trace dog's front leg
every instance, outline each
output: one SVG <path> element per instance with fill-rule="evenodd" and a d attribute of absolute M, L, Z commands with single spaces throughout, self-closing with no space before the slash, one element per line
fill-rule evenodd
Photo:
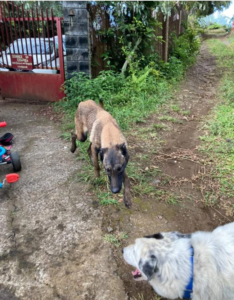
<path fill-rule="evenodd" d="M 98 160 L 98 152 L 96 150 L 94 145 L 92 143 L 91 147 L 91 151 L 93 166 L 94 164 L 95 177 L 99 177 L 100 175 L 100 168 Z"/>
<path fill-rule="evenodd" d="M 129 178 L 126 173 L 125 171 L 124 174 L 124 202 L 126 207 L 129 208 L 132 206 L 132 203 L 130 191 L 130 182 Z"/>
<path fill-rule="evenodd" d="M 92 163 L 93 163 L 92 160 L 92 153 L 91 149 L 92 143 L 90 143 L 89 148 L 88 146 L 87 152 Z"/>
<path fill-rule="evenodd" d="M 73 154 L 74 153 L 77 147 L 76 143 L 77 135 L 73 133 L 71 133 L 71 139 L 72 145 L 70 150 Z"/>

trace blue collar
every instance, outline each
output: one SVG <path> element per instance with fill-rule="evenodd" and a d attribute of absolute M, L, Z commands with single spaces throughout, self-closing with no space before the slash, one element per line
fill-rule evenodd
<path fill-rule="evenodd" d="M 193 260 L 194 256 L 194 251 L 193 247 L 190 247 L 191 257 L 190 256 L 191 266 L 191 276 L 188 284 L 185 289 L 183 296 L 183 299 L 191 299 L 191 294 L 193 291 L 193 274 L 194 258 Z"/>

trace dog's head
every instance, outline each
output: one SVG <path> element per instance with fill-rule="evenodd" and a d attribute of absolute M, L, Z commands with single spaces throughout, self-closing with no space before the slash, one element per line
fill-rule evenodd
<path fill-rule="evenodd" d="M 112 193 L 116 193 L 120 192 L 122 186 L 124 173 L 126 167 L 129 159 L 127 148 L 125 143 L 122 144 L 113 146 L 114 147 L 108 148 L 101 148 L 100 151 L 100 158 L 103 163 L 106 172 L 109 178 L 110 182 L 110 186 Z"/>
<path fill-rule="evenodd" d="M 181 242 L 177 243 L 181 239 L 190 238 L 191 235 L 187 234 L 182 234 L 178 232 L 169 232 L 167 233 L 159 233 L 141 238 L 136 239 L 134 244 L 128 246 L 123 249 L 123 256 L 126 262 L 132 266 L 136 268 L 136 270 L 132 272 L 133 278 L 136 280 L 146 280 L 150 281 L 154 276 L 157 276 L 163 280 L 166 267 L 168 270 L 168 266 L 173 268 L 169 263 L 175 254 L 175 249 L 176 247 L 179 254 Z"/>

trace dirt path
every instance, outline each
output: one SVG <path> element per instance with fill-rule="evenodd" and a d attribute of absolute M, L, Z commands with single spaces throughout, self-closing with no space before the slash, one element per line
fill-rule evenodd
<path fill-rule="evenodd" d="M 83 167 L 69 151 L 70 143 L 63 142 L 59 137 L 61 131 L 54 123 L 38 113 L 43 107 L 39 105 L 32 105 L 12 102 L 8 101 L 0 101 L 0 120 L 7 120 L 8 128 L 1 128 L 0 136 L 7 132 L 12 132 L 15 136 L 14 149 L 20 153 L 22 164 L 22 170 L 20 174 L 20 181 L 8 189 L 0 190 L 0 300 L 20 299 L 24 300 L 44 300 L 61 299 L 65 300 L 88 299 L 125 299 L 123 284 L 115 272 L 116 266 L 108 244 L 104 242 L 101 229 L 102 215 L 99 208 L 95 207 L 86 187 L 73 180 L 75 174 Z M 0 167 L 0 180 L 6 174 L 12 172 L 11 165 Z"/>
<path fill-rule="evenodd" d="M 163 108 L 160 113 L 149 118 L 146 123 L 136 125 L 138 130 L 129 131 L 127 138 L 130 149 L 131 160 L 138 166 L 140 175 L 151 170 L 155 175 L 149 183 L 149 191 L 143 196 L 133 191 L 134 203 L 132 210 L 125 209 L 122 205 L 99 208 L 95 196 L 91 195 L 89 186 L 76 181 L 74 175 L 81 171 L 82 166 L 69 151 L 70 143 L 63 142 L 59 137 L 61 132 L 60 127 L 38 113 L 45 107 L 0 100 L 0 120 L 5 119 L 8 123 L 7 131 L 11 132 L 16 136 L 14 148 L 19 151 L 22 162 L 22 169 L 19 182 L 13 185 L 10 189 L 0 190 L 0 300 L 49 300 L 53 299 L 74 300 L 99 300 L 156 299 L 155 293 L 147 283 L 132 281 L 131 268 L 122 261 L 121 247 L 117 248 L 104 242 L 103 235 L 108 233 L 125 232 L 129 235 L 126 244 L 141 236 L 161 231 L 171 231 L 192 232 L 198 230 L 209 230 L 228 221 L 219 212 L 204 206 L 203 185 L 212 184 L 212 179 L 206 177 L 207 170 L 203 163 L 207 158 L 198 152 L 201 121 L 217 101 L 216 90 L 220 75 L 216 68 L 214 59 L 203 44 L 197 63 L 188 73 L 186 79 L 171 104 Z M 0 168 L 0 180 L 6 173 L 11 172 L 11 166 Z M 7 130 L 1 128 L 0 136 Z M 156 195 L 151 188 L 156 188 Z"/>
<path fill-rule="evenodd" d="M 135 238 L 158 232 L 169 231 L 193 232 L 197 230 L 213 230 L 216 226 L 229 222 L 223 213 L 205 205 L 204 186 L 210 185 L 214 183 L 208 172 L 209 168 L 204 162 L 210 159 L 197 151 L 200 142 L 199 137 L 202 133 L 200 128 L 202 120 L 217 102 L 216 93 L 220 75 L 216 67 L 215 58 L 208 52 L 205 42 L 202 47 L 195 66 L 189 70 L 185 81 L 175 95 L 171 104 L 163 108 L 160 113 L 151 117 L 146 123 L 141 124 L 136 136 L 133 129 L 128 136 L 128 142 L 131 147 L 130 156 L 139 167 L 139 172 L 144 172 L 159 167 L 160 170 L 149 185 L 158 187 L 158 194 L 142 196 L 135 197 L 133 209 L 127 212 L 123 210 L 117 212 L 114 208 L 105 211 L 106 215 L 104 219 L 103 229 L 105 232 L 107 225 L 115 229 L 129 233 L 130 238 L 124 244 L 130 244 Z M 145 282 L 134 282 L 131 273 L 131 268 L 124 263 L 119 250 L 114 250 L 120 276 L 124 283 L 125 290 L 130 299 L 155 299 L 155 294 L 151 287 Z"/>

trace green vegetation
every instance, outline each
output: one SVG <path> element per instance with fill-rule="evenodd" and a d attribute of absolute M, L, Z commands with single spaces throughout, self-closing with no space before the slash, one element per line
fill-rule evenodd
<path fill-rule="evenodd" d="M 133 300 L 146 300 L 146 299 L 143 294 L 138 294 L 137 298 L 135 297 L 134 296 Z M 159 300 L 163 299 L 159 296 L 155 295 L 156 296 L 150 299 L 147 300 Z"/>
<path fill-rule="evenodd" d="M 110 70 L 106 71 L 102 71 L 98 77 L 90 80 L 88 77 L 81 73 L 76 73 L 72 79 L 65 81 L 64 88 L 67 95 L 66 101 L 60 101 L 57 105 L 63 109 L 68 117 L 71 114 L 73 122 L 74 113 L 77 108 L 78 104 L 86 99 L 92 99 L 97 101 L 103 97 L 105 107 L 116 119 L 122 129 L 127 129 L 130 122 L 133 123 L 143 121 L 149 114 L 154 112 L 164 103 L 172 97 L 175 86 L 183 77 L 186 68 L 195 62 L 195 58 L 199 50 L 199 41 L 196 36 L 197 32 L 188 27 L 187 31 L 178 38 L 174 37 L 173 50 L 167 64 L 160 60 L 156 61 L 152 61 L 146 66 L 142 68 L 139 61 L 135 60 L 130 63 L 129 72 L 129 76 L 126 77 L 119 73 Z"/>
<path fill-rule="evenodd" d="M 69 80 L 65 82 L 64 87 L 66 92 L 67 98 L 63 101 L 56 103 L 56 108 L 64 111 L 63 126 L 63 137 L 69 139 L 71 130 L 74 130 L 74 116 L 79 102 L 89 99 L 98 101 L 101 97 L 104 101 L 105 109 L 111 113 L 115 118 L 123 131 L 128 130 L 130 123 L 133 127 L 136 123 L 143 122 L 151 114 L 158 111 L 161 106 L 172 98 L 179 81 L 183 78 L 184 73 L 187 67 L 191 65 L 195 60 L 199 47 L 198 39 L 196 37 L 197 32 L 190 29 L 178 38 L 174 38 L 174 47 L 177 57 L 172 54 L 167 63 L 158 60 L 156 64 L 154 60 L 146 66 L 142 68 L 138 60 L 134 59 L 130 63 L 129 74 L 126 78 L 121 74 L 110 70 L 101 72 L 99 76 L 94 79 L 90 79 L 83 74 L 79 73 Z M 115 195 L 108 194 L 109 184 L 107 176 L 101 171 L 101 178 L 95 179 L 93 173 L 93 167 L 90 162 L 86 151 L 90 142 L 83 143 L 78 143 L 78 154 L 77 159 L 88 161 L 77 175 L 77 180 L 84 182 L 90 182 L 96 190 L 97 197 L 102 205 L 117 205 L 118 197 Z M 133 197 L 143 195 L 155 196 L 157 192 L 157 187 L 151 184 L 153 178 L 159 174 L 159 170 L 155 166 L 146 168 L 140 165 L 134 161 L 130 160 L 128 167 L 128 175 L 133 183 L 132 190 Z M 155 130 L 167 128 L 165 124 L 153 124 L 151 132 L 143 132 L 144 128 L 137 133 L 140 138 L 147 143 L 147 137 L 157 140 L 157 145 L 161 145 L 158 139 Z M 162 116 L 163 120 L 170 122 L 182 122 L 171 116 Z M 178 111 L 178 107 L 174 105 L 174 111 Z M 151 153 L 156 151 L 155 146 Z M 188 60 L 185 59 L 187 53 Z M 141 162 L 145 158 L 140 158 Z M 183 57 L 183 63 L 180 58 Z M 168 201 L 171 203 L 175 201 Z"/>
<path fill-rule="evenodd" d="M 113 244 L 115 247 L 119 247 L 122 243 L 123 240 L 128 238 L 128 235 L 127 234 L 123 232 L 120 232 L 115 234 L 107 234 L 104 236 L 104 240 L 108 242 L 109 243 Z"/>
<path fill-rule="evenodd" d="M 175 123 L 182 123 L 182 121 L 170 116 L 163 116 L 158 118 L 160 119 L 158 120 L 165 121 L 169 121 Z"/>
<path fill-rule="evenodd" d="M 207 42 L 211 50 L 217 58 L 220 68 L 224 70 L 224 75 L 221 81 L 219 89 L 219 96 L 222 100 L 221 104 L 217 105 L 211 114 L 209 120 L 205 122 L 204 127 L 205 131 L 205 135 L 201 137 L 203 141 L 201 148 L 205 152 L 209 153 L 209 157 L 214 160 L 217 167 L 213 174 L 213 176 L 219 180 L 220 186 L 218 191 L 207 193 L 204 195 L 206 203 L 210 205 L 218 204 L 223 205 L 228 215 L 233 215 L 234 211 L 234 202 L 233 200 L 234 194 L 234 116 L 234 42 L 234 36 L 225 40 L 225 43 L 221 40 L 211 40 Z M 228 198 L 226 201 L 223 199 Z"/>
<path fill-rule="evenodd" d="M 112 198 L 113 196 L 114 195 L 109 192 L 102 192 L 104 193 L 100 193 L 99 192 L 98 197 L 99 198 L 101 205 L 107 206 L 105 205 L 117 205 L 119 204 L 118 201 Z"/>

